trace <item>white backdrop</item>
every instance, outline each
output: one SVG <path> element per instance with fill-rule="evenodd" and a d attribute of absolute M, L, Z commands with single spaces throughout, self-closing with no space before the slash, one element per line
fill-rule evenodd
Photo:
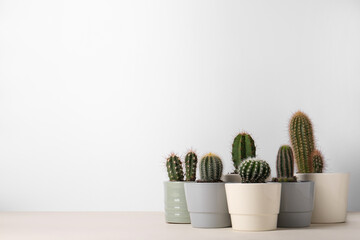
<path fill-rule="evenodd" d="M 258 156 L 270 162 L 275 174 L 275 158 L 279 146 L 288 142 L 287 124 L 292 113 L 301 108 L 313 119 L 318 146 L 326 156 L 327 172 L 351 172 L 349 210 L 360 210 L 360 46 L 360 1 L 340 0 L 336 1 L 322 0 L 229 0 L 97 1 L 80 0 L 74 1 L 9 1 L 0 0 L 0 211 L 61 211 L 161 211 L 163 207 L 163 181 L 167 179 L 164 163 L 166 155 L 172 151 L 184 156 L 187 149 L 193 147 L 200 155 L 212 151 L 222 157 L 225 167 L 224 173 L 232 170 L 230 149 L 233 138 L 241 129 L 250 132 L 256 141 Z"/>

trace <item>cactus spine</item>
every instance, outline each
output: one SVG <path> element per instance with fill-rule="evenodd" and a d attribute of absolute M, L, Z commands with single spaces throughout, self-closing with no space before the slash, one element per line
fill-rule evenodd
<path fill-rule="evenodd" d="M 240 166 L 240 175 L 243 183 L 265 183 L 265 180 L 270 176 L 271 170 L 269 165 L 266 161 L 254 159 L 247 159 L 242 162 Z"/>
<path fill-rule="evenodd" d="M 200 162 L 200 177 L 202 182 L 219 182 L 222 175 L 223 167 L 222 160 L 217 155 L 210 153 L 208 154 L 207 154 L 203 157 L 202 158 Z"/>
<path fill-rule="evenodd" d="M 167 158 L 166 163 L 166 164 L 169 180 L 172 181 L 183 181 L 184 177 L 183 169 L 181 161 L 179 157 L 173 153 Z"/>
<path fill-rule="evenodd" d="M 232 158 L 235 169 L 234 173 L 239 173 L 239 167 L 242 161 L 250 157 L 255 157 L 256 155 L 256 149 L 254 141 L 250 135 L 244 132 L 239 134 L 234 138 L 234 140 L 232 146 Z"/>
<path fill-rule="evenodd" d="M 292 149 L 289 145 L 284 145 L 280 147 L 278 151 L 276 164 L 277 178 L 274 178 L 273 181 L 278 182 L 295 182 L 297 181 L 295 176 L 294 175 L 294 159 Z"/>
<path fill-rule="evenodd" d="M 312 124 L 309 118 L 304 112 L 298 111 L 292 117 L 290 121 L 289 128 L 290 138 L 292 146 L 294 150 L 297 166 L 299 173 L 309 173 L 313 172 L 310 155 L 314 151 L 315 147 L 313 132 Z"/>
<path fill-rule="evenodd" d="M 197 155 L 192 151 L 191 151 L 187 153 L 185 157 L 185 163 L 186 177 L 186 181 L 195 181 L 196 179 L 196 174 L 197 160 L 198 162 Z"/>
<path fill-rule="evenodd" d="M 320 151 L 315 149 L 311 155 L 311 160 L 313 168 L 313 172 L 316 173 L 322 173 L 323 171 L 324 164 L 323 161 L 323 157 Z"/>

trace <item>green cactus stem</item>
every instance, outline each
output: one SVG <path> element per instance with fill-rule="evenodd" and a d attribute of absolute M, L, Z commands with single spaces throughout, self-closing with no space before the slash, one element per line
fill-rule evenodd
<path fill-rule="evenodd" d="M 271 170 L 269 165 L 266 161 L 255 159 L 247 159 L 242 162 L 240 166 L 240 173 L 241 179 L 243 183 L 265 183 L 265 180 L 270 176 Z"/>
<path fill-rule="evenodd" d="M 251 157 L 252 158 L 256 156 L 256 149 L 254 141 L 251 136 L 247 133 L 243 132 L 237 135 L 234 139 L 232 146 L 232 158 L 235 169 L 234 173 L 239 173 L 239 167 L 242 161 L 246 159 Z"/>
<path fill-rule="evenodd" d="M 294 175 L 294 160 L 292 148 L 288 145 L 282 145 L 279 149 L 278 151 L 276 164 L 277 178 L 273 178 L 272 182 L 273 181 L 278 182 L 292 182 L 296 181 L 296 177 Z"/>
<path fill-rule="evenodd" d="M 169 180 L 172 181 L 182 181 L 184 180 L 184 176 L 183 169 L 181 161 L 179 157 L 173 153 L 167 158 L 166 163 L 166 164 Z"/>
<path fill-rule="evenodd" d="M 185 157 L 185 165 L 186 181 L 195 181 L 196 179 L 196 173 L 197 161 L 198 161 L 196 153 L 193 151 L 191 151 L 187 153 Z"/>
<path fill-rule="evenodd" d="M 201 182 L 218 182 L 222 181 L 220 179 L 222 175 L 223 167 L 222 160 L 217 155 L 210 153 L 208 154 L 207 154 L 203 157 L 202 158 L 200 162 L 200 174 Z"/>
<path fill-rule="evenodd" d="M 313 168 L 313 172 L 316 173 L 321 173 L 323 172 L 324 164 L 323 157 L 322 153 L 318 150 L 314 150 L 311 155 L 311 160 Z"/>
<path fill-rule="evenodd" d="M 314 151 L 315 147 L 315 143 L 313 134 L 313 130 L 311 121 L 308 116 L 304 113 L 298 110 L 292 117 L 290 121 L 289 127 L 289 131 L 291 143 L 293 148 L 296 162 L 299 173 L 310 173 L 313 171 L 310 156 L 313 151 Z"/>

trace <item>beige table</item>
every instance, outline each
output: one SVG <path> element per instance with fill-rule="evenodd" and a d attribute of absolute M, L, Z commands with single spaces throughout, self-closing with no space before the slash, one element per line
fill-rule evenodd
<path fill-rule="evenodd" d="M 55 240 L 59 239 L 90 240 L 97 239 L 101 240 L 116 239 L 153 239 L 160 240 L 164 239 L 168 240 L 187 239 L 204 239 L 209 240 L 214 239 L 221 240 L 232 239 L 243 240 L 248 239 L 275 240 L 294 240 L 298 239 L 305 240 L 309 240 L 313 239 L 360 240 L 360 213 L 348 213 L 348 222 L 340 224 L 313 224 L 310 228 L 296 229 L 279 229 L 275 231 L 263 232 L 238 232 L 234 231 L 230 228 L 218 229 L 198 229 L 192 228 L 190 224 L 165 224 L 163 213 L 153 212 L 39 212 L 30 212 L 26 213 L 22 212 L 15 213 L 11 212 L 2 212 L 0 215 L 0 240 Z"/>

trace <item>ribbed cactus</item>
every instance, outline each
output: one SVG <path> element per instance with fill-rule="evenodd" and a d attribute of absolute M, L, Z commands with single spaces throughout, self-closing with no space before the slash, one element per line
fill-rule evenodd
<path fill-rule="evenodd" d="M 291 142 L 294 152 L 298 170 L 299 173 L 310 173 L 313 171 L 310 156 L 313 151 L 314 151 L 315 147 L 313 132 L 312 124 L 310 118 L 304 113 L 298 110 L 292 117 L 290 121 L 289 128 L 290 138 Z"/>
<path fill-rule="evenodd" d="M 183 169 L 181 161 L 179 157 L 173 153 L 167 158 L 166 163 L 166 164 L 169 180 L 172 181 L 182 181 L 184 180 L 184 176 Z"/>
<path fill-rule="evenodd" d="M 217 155 L 210 153 L 208 154 L 207 154 L 203 157 L 202 158 L 200 162 L 200 177 L 202 182 L 219 182 L 222 175 L 223 167 L 222 160 Z"/>
<path fill-rule="evenodd" d="M 294 159 L 292 149 L 289 145 L 284 145 L 280 147 L 278 151 L 276 164 L 277 178 L 273 178 L 273 181 L 278 182 L 295 182 L 297 181 L 295 176 L 294 175 Z"/>
<path fill-rule="evenodd" d="M 247 159 L 242 162 L 240 166 L 240 173 L 241 179 L 243 183 L 264 183 L 266 179 L 270 176 L 271 170 L 269 165 L 266 161 L 255 159 Z"/>
<path fill-rule="evenodd" d="M 313 172 L 316 173 L 322 173 L 323 171 L 324 164 L 323 159 L 322 153 L 318 150 L 314 150 L 311 155 L 311 160 L 313 168 Z"/>
<path fill-rule="evenodd" d="M 232 158 L 235 169 L 234 173 L 239 173 L 239 167 L 242 161 L 250 157 L 255 157 L 256 155 L 256 149 L 254 141 L 250 135 L 244 132 L 243 133 L 239 133 L 234 139 L 234 141 L 232 145 Z"/>
<path fill-rule="evenodd" d="M 198 161 L 196 153 L 192 151 L 191 151 L 186 154 L 185 159 L 186 181 L 195 181 L 196 179 L 196 173 L 197 161 Z"/>

